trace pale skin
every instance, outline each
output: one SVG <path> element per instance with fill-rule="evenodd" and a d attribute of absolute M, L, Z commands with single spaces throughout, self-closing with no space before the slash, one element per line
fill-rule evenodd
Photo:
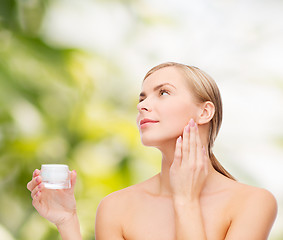
<path fill-rule="evenodd" d="M 230 179 L 219 173 L 212 167 L 208 154 L 208 141 L 209 123 L 215 113 L 214 105 L 209 101 L 199 104 L 195 101 L 191 92 L 186 86 L 185 78 L 176 67 L 166 67 L 153 73 L 143 82 L 138 111 L 137 122 L 140 132 L 142 143 L 146 146 L 153 146 L 160 150 L 162 155 L 161 169 L 160 173 L 143 182 L 113 193 L 104 198 L 97 209 L 95 229 L 95 236 L 97 240 L 145 240 L 180 240 L 201 239 L 217 240 L 221 239 L 230 240 L 246 239 L 257 240 L 266 240 L 277 214 L 277 203 L 272 194 L 266 190 L 246 185 Z M 75 200 L 73 192 L 76 177 L 76 173 L 72 171 L 72 190 L 59 190 L 50 198 L 40 182 L 39 170 L 35 170 L 33 178 L 28 184 L 28 189 L 32 192 L 33 204 L 39 213 L 57 226 L 63 239 L 81 239 L 78 220 L 75 208 Z M 141 120 L 146 119 L 156 120 L 154 123 L 141 124 Z"/>

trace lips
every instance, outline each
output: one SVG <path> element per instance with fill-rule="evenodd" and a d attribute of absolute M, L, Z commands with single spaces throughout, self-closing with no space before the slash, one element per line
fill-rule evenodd
<path fill-rule="evenodd" d="M 145 119 L 147 118 L 143 119 L 140 121 L 140 126 L 144 125 L 142 124 L 151 123 L 155 123 L 159 122 L 151 119 Z"/>

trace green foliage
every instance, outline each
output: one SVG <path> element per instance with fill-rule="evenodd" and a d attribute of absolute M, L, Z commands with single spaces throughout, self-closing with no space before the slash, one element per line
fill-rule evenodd
<path fill-rule="evenodd" d="M 32 206 L 30 193 L 26 188 L 26 184 L 31 178 L 33 171 L 44 163 L 65 163 L 78 172 L 78 179 L 76 189 L 76 194 L 79 217 L 81 221 L 84 239 L 93 239 L 95 234 L 93 230 L 97 205 L 102 198 L 109 193 L 130 185 L 144 177 L 138 175 L 138 159 L 142 158 L 138 132 L 135 125 L 135 113 L 134 104 L 127 105 L 123 99 L 101 90 L 105 85 L 105 81 L 109 81 L 109 88 L 115 88 L 115 83 L 111 82 L 111 78 L 119 79 L 123 74 L 115 64 L 107 61 L 98 55 L 92 56 L 76 49 L 61 49 L 48 46 L 37 34 L 46 6 L 43 1 L 10 1 L 1 1 L 0 20 L 0 156 L 0 226 L 15 239 L 60 239 L 55 227 L 39 216 Z"/>

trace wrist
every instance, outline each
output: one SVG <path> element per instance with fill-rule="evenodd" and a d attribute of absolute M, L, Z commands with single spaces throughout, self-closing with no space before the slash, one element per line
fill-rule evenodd
<path fill-rule="evenodd" d="M 190 208 L 194 208 L 199 207 L 200 204 L 199 199 L 200 198 L 192 198 L 188 196 L 174 196 L 173 199 L 173 201 L 175 208 L 179 208 L 178 207 L 182 208 L 186 207 Z"/>
<path fill-rule="evenodd" d="M 65 217 L 56 223 L 55 224 L 57 228 L 64 228 L 66 226 L 71 225 L 76 222 L 77 218 L 78 220 L 76 212 L 75 212 L 71 214 L 67 217 Z"/>
<path fill-rule="evenodd" d="M 75 212 L 72 216 L 57 224 L 56 225 L 57 228 L 63 240 L 73 240 L 81 239 L 80 226 L 77 214 Z"/>

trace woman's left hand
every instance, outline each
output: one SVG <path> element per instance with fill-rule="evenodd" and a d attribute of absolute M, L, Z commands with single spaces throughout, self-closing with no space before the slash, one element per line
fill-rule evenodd
<path fill-rule="evenodd" d="M 174 160 L 170 168 L 170 182 L 174 200 L 175 199 L 184 199 L 192 201 L 198 200 L 208 174 L 208 157 L 206 154 L 205 148 L 202 146 L 199 134 L 199 131 L 196 123 L 191 119 L 188 125 L 184 128 L 183 135 L 183 140 L 181 136 L 177 139 Z"/>

